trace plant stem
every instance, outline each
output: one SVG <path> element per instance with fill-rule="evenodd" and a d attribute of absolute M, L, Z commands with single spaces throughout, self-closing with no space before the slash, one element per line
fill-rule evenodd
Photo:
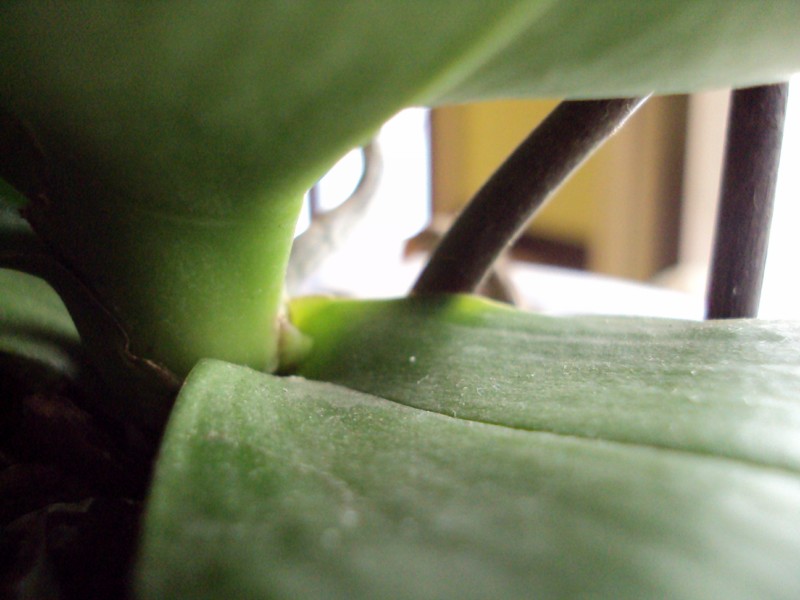
<path fill-rule="evenodd" d="M 751 318 L 757 315 L 764 272 L 780 155 L 788 91 L 788 83 L 737 90 L 733 92 L 728 124 L 727 143 L 713 259 L 708 292 L 706 314 L 709 319 L 732 318 Z"/>
<path fill-rule="evenodd" d="M 473 292 L 486 275 L 497 257 L 516 239 L 532 216 L 574 171 L 640 107 L 647 98 L 639 98 L 562 102 L 517 148 L 476 194 L 439 244 L 413 288 L 411 294 Z"/>

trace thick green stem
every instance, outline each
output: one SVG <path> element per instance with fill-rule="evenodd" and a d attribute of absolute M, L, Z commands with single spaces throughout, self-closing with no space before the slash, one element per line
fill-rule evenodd
<path fill-rule="evenodd" d="M 0 112 L 0 149 L 5 155 L 23 157 L 0 164 L 0 175 L 30 199 L 23 213 L 54 262 L 61 265 L 121 327 L 129 354 L 159 364 L 182 378 L 199 359 L 213 357 L 268 371 L 278 369 L 281 328 L 279 323 L 286 266 L 303 191 L 277 192 L 257 203 L 241 202 L 242 210 L 222 215 L 209 214 L 209 200 L 198 197 L 199 209 L 176 212 L 156 199 L 131 198 L 111 185 L 98 180 L 84 165 L 50 156 L 24 122 Z M 91 319 L 84 319 L 81 335 L 85 339 L 98 337 Z"/>
<path fill-rule="evenodd" d="M 186 219 L 118 206 L 115 210 L 93 205 L 90 211 L 76 211 L 72 202 L 66 210 L 60 210 L 63 203 L 29 211 L 29 218 L 38 233 L 61 252 L 66 264 L 71 265 L 82 280 L 92 282 L 94 291 L 103 299 L 107 308 L 125 327 L 132 353 L 165 365 L 180 376 L 185 375 L 200 358 L 213 357 L 268 371 L 277 369 L 279 338 L 278 314 L 281 308 L 284 274 L 296 216 L 296 203 L 273 203 L 272 210 L 234 220 Z M 94 215 L 90 222 L 79 217 L 86 213 Z"/>

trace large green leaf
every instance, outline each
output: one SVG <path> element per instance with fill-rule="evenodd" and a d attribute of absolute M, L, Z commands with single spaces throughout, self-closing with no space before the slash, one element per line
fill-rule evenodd
<path fill-rule="evenodd" d="M 756 83 L 781 79 L 800 69 L 799 5 L 792 0 L 600 0 L 588 4 L 580 0 L 444 0 L 416 2 L 366 0 L 332 3 L 309 0 L 258 2 L 248 0 L 211 4 L 200 2 L 131 4 L 127 2 L 87 1 L 65 5 L 29 0 L 3 3 L 0 24 L 0 94 L 3 108 L 22 118 L 52 159 L 69 157 L 73 168 L 88 170 L 115 194 L 164 216 L 232 219 L 251 203 L 261 203 L 273 193 L 293 193 L 308 187 L 320 170 L 395 111 L 412 102 L 425 103 L 515 95 L 588 96 L 685 91 L 712 86 Z"/>
<path fill-rule="evenodd" d="M 800 409 L 800 327 L 749 322 L 703 324 L 620 319 L 580 320 L 535 317 L 464 298 L 371 303 L 313 301 L 293 306 L 299 322 L 317 338 L 306 372 L 372 389 L 370 395 L 331 383 L 267 375 L 217 361 L 204 361 L 189 376 L 167 431 L 146 518 L 138 578 L 141 598 L 518 598 L 563 597 L 796 598 L 800 592 L 800 473 L 797 462 Z"/>
<path fill-rule="evenodd" d="M 794 0 L 434 0 L 266 1 L 138 3 L 91 0 L 69 3 L 6 1 L 0 7 L 0 114 L 0 147 L 6 151 L 0 173 L 37 200 L 29 214 L 36 229 L 82 275 L 126 329 L 133 351 L 183 374 L 201 357 L 211 356 L 261 368 L 273 368 L 277 346 L 275 317 L 280 301 L 282 276 L 302 192 L 347 149 L 360 141 L 403 106 L 512 95 L 618 95 L 772 81 L 800 69 L 800 4 Z M 31 157 L 17 165 L 13 156 Z"/>
<path fill-rule="evenodd" d="M 602 438 L 625 443 L 643 443 L 678 450 L 719 455 L 800 470 L 800 445 L 796 443 L 800 418 L 800 324 L 795 322 L 740 320 L 700 322 L 639 318 L 577 317 L 557 319 L 525 313 L 467 296 L 453 298 L 365 302 L 304 299 L 293 302 L 293 316 L 298 326 L 315 340 L 316 349 L 299 371 L 307 377 L 332 382 L 412 406 L 465 419 L 590 438 Z"/>

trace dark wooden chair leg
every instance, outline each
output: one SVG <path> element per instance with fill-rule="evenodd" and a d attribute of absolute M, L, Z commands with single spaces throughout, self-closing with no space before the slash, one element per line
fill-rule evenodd
<path fill-rule="evenodd" d="M 622 99 L 563 102 L 524 140 L 476 194 L 438 245 L 412 290 L 412 294 L 473 292 L 490 270 L 497 257 L 515 240 L 533 215 L 580 164 L 586 159 L 607 139 L 642 105 L 646 98 L 628 98 Z"/>
<path fill-rule="evenodd" d="M 729 117 L 721 194 L 718 212 L 713 255 L 706 305 L 706 317 L 710 319 L 735 318 L 751 318 L 757 315 L 765 264 L 779 162 L 788 90 L 788 83 L 734 90 Z"/>

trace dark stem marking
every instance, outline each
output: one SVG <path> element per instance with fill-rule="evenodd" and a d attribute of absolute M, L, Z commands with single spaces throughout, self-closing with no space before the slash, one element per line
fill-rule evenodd
<path fill-rule="evenodd" d="M 441 241 L 413 288 L 411 294 L 453 293 L 474 291 L 484 278 L 499 255 L 516 239 L 532 216 L 572 173 L 643 104 L 646 98 L 563 102 L 525 139 L 476 194 Z"/>
<path fill-rule="evenodd" d="M 733 92 L 729 118 L 722 186 L 717 219 L 713 258 L 707 298 L 706 316 L 710 319 L 755 317 L 758 309 L 765 264 L 779 162 L 788 90 L 788 83 L 737 90 Z"/>

